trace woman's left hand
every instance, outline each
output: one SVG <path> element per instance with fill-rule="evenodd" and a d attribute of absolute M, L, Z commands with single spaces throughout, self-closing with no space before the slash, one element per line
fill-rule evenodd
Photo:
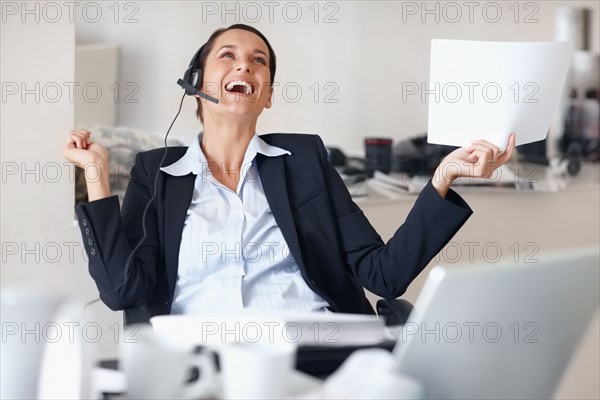
<path fill-rule="evenodd" d="M 473 141 L 471 146 L 458 148 L 444 158 L 436 170 L 432 180 L 432 184 L 441 196 L 444 198 L 450 185 L 455 179 L 460 177 L 481 178 L 488 178 L 492 177 L 496 169 L 498 168 L 511 158 L 515 145 L 516 140 L 514 132 L 509 136 L 508 145 L 502 153 L 496 145 L 484 140 L 479 140 Z"/>

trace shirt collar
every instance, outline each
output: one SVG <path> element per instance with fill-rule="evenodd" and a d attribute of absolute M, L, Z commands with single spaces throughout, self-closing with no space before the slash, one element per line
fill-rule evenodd
<path fill-rule="evenodd" d="M 184 176 L 190 173 L 197 175 L 207 166 L 208 162 L 200 146 L 203 132 L 200 132 L 194 139 L 192 143 L 188 148 L 185 154 L 177 161 L 167 166 L 159 168 L 163 171 L 174 176 Z M 283 155 L 291 155 L 291 153 L 287 150 L 268 144 L 255 133 L 254 133 L 247 147 L 242 166 L 252 162 L 258 153 L 262 154 L 269 157 L 275 157 Z"/>

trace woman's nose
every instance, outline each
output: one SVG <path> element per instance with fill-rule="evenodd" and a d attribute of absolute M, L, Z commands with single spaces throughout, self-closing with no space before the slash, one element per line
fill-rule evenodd
<path fill-rule="evenodd" d="M 245 62 L 246 61 L 242 61 L 238 64 L 237 69 L 237 71 L 244 71 L 248 73 L 250 73 L 250 67 L 249 63 Z"/>

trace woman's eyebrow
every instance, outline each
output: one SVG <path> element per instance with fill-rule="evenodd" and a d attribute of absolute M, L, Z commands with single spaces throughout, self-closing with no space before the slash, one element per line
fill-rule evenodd
<path fill-rule="evenodd" d="M 218 51 L 220 51 L 225 48 L 232 49 L 237 49 L 237 46 L 235 45 L 223 45 L 222 47 L 217 50 Z M 256 49 L 252 52 L 255 53 L 259 53 L 267 57 L 267 54 L 263 51 L 259 49 Z"/>
<path fill-rule="evenodd" d="M 258 53 L 263 55 L 268 58 L 267 54 L 263 51 L 259 49 L 256 49 L 255 48 L 254 53 Z"/>

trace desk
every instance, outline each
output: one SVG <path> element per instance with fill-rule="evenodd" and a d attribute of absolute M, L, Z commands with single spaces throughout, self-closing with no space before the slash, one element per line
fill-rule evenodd
<path fill-rule="evenodd" d="M 465 191 L 460 193 L 475 213 L 446 247 L 434 259 L 425 270 L 411 285 L 403 297 L 411 302 L 415 301 L 429 271 L 435 264 L 443 264 L 450 267 L 495 262 L 502 258 L 533 261 L 542 259 L 544 252 L 573 247 L 600 245 L 600 165 L 586 163 L 580 175 L 567 181 L 568 188 L 556 193 L 493 191 Z M 598 341 L 600 323 L 597 314 L 564 376 L 557 392 L 557 398 L 600 398 L 600 389 L 598 385 L 600 350 Z M 362 198 L 357 202 L 385 242 L 389 239 L 407 215 L 417 196 L 408 195 L 398 200 L 389 200 L 381 198 Z M 368 296 L 374 305 L 378 298 L 368 292 Z"/>
<path fill-rule="evenodd" d="M 379 344 L 360 346 L 300 346 L 297 351 L 295 368 L 301 381 L 297 376 L 295 382 L 297 393 L 304 393 L 315 388 L 321 384 L 321 380 L 329 376 L 349 357 L 351 353 L 359 349 L 376 348 L 384 349 L 391 352 L 395 345 L 395 341 L 386 341 Z M 107 400 L 120 397 L 126 387 L 126 380 L 124 375 L 119 369 L 119 363 L 117 359 L 100 361 L 93 373 L 94 388 L 92 392 Z M 197 373 L 190 378 L 198 379 Z M 217 366 L 220 363 L 217 357 Z"/>

